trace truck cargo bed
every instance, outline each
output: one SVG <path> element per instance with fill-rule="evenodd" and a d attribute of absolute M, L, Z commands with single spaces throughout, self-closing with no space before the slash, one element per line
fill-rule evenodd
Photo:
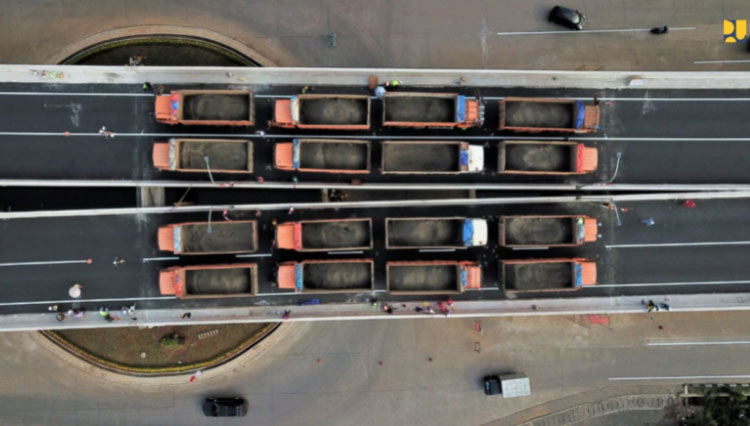
<path fill-rule="evenodd" d="M 369 170 L 369 144 L 365 143 L 340 142 L 320 142 L 300 141 L 299 168 L 304 169 L 331 169 L 354 170 Z"/>
<path fill-rule="evenodd" d="M 209 232 L 207 224 L 181 225 L 181 235 L 182 252 L 186 253 L 217 252 L 252 252 L 257 250 L 256 246 L 255 223 L 220 222 L 211 225 L 211 232 Z"/>
<path fill-rule="evenodd" d="M 557 263 L 527 263 L 505 264 L 503 269 L 504 277 L 504 287 L 509 290 L 527 291 L 571 288 L 574 284 L 573 278 L 572 265 L 570 262 L 561 262 Z"/>
<path fill-rule="evenodd" d="M 388 248 L 409 247 L 460 247 L 464 246 L 463 237 L 463 230 L 464 220 L 460 219 L 429 220 L 421 219 L 410 220 L 406 219 L 388 220 L 387 225 L 387 231 L 388 239 L 387 244 Z"/>
<path fill-rule="evenodd" d="M 500 150 L 500 164 L 504 166 L 504 171 L 550 172 L 576 172 L 574 161 L 576 157 L 573 153 L 576 144 L 531 144 L 513 143 L 503 142 L 504 149 Z"/>
<path fill-rule="evenodd" d="M 208 157 L 211 170 L 251 170 L 252 158 L 251 150 L 248 147 L 248 143 L 227 142 L 212 142 L 186 141 L 182 140 L 179 146 L 179 167 L 185 169 L 198 169 L 205 170 L 207 167 L 204 157 Z"/>
<path fill-rule="evenodd" d="M 460 143 L 447 144 L 443 143 L 432 143 L 384 142 L 383 147 L 383 172 L 459 172 Z"/>
<path fill-rule="evenodd" d="M 456 291 L 458 287 L 458 279 L 457 266 L 453 265 L 390 265 L 388 268 L 388 290 L 396 292 L 447 292 Z"/>
<path fill-rule="evenodd" d="M 250 110 L 251 112 L 250 97 L 246 94 L 188 94 L 183 97 L 183 120 L 200 120 L 243 121 L 250 120 Z"/>
<path fill-rule="evenodd" d="M 530 101 L 505 101 L 505 126 L 510 127 L 543 128 L 574 128 L 574 113 L 575 103 L 532 102 Z"/>
<path fill-rule="evenodd" d="M 575 242 L 574 238 L 575 234 L 574 220 L 570 218 L 535 218 L 509 217 L 504 222 L 505 245 L 536 245 L 559 244 L 570 244 Z"/>
<path fill-rule="evenodd" d="M 235 268 L 231 269 L 223 269 L 189 270 L 185 271 L 186 291 L 187 295 L 251 294 L 253 291 L 253 270 L 246 268 Z"/>
<path fill-rule="evenodd" d="M 371 247 L 372 243 L 371 239 L 370 224 L 369 220 L 363 220 L 359 221 L 319 222 L 306 222 L 302 223 L 302 249 L 339 249 Z"/>
<path fill-rule="evenodd" d="M 372 264 L 368 262 L 343 262 L 341 263 L 308 263 L 303 265 L 303 285 L 306 290 L 334 290 L 357 289 L 368 290 L 372 288 Z"/>
<path fill-rule="evenodd" d="M 300 116 L 299 120 L 300 124 L 311 125 L 364 125 L 368 123 L 368 110 L 367 99 L 350 99 L 338 97 L 334 98 L 301 99 L 299 108 Z"/>
<path fill-rule="evenodd" d="M 392 122 L 454 122 L 456 111 L 456 96 L 444 97 L 402 96 L 384 97 L 385 109 L 385 121 Z"/>

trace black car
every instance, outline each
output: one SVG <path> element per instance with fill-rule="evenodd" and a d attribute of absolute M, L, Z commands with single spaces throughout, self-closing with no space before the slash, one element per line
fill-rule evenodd
<path fill-rule="evenodd" d="M 248 405 L 246 400 L 240 397 L 220 397 L 216 398 L 206 398 L 203 404 L 202 409 L 205 416 L 216 417 L 238 417 L 245 416 L 248 411 Z"/>
<path fill-rule="evenodd" d="M 548 18 L 549 21 L 562 25 L 575 30 L 581 30 L 584 28 L 583 24 L 586 19 L 585 15 L 576 10 L 557 5 L 550 12 Z"/>
<path fill-rule="evenodd" d="M 484 393 L 487 395 L 498 395 L 502 393 L 500 380 L 498 376 L 488 376 L 484 378 Z"/>

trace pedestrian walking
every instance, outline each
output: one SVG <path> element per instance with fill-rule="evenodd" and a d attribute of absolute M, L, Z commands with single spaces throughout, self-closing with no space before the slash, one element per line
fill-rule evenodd
<path fill-rule="evenodd" d="M 680 205 L 684 207 L 690 208 L 694 208 L 696 207 L 696 203 L 692 200 L 688 199 L 688 200 L 683 201 Z"/>
<path fill-rule="evenodd" d="M 108 313 L 107 312 L 104 316 L 104 318 L 107 322 L 111 322 L 110 323 L 114 321 L 114 317 L 113 317 Z"/>
<path fill-rule="evenodd" d="M 666 311 L 670 311 L 670 305 L 666 303 L 661 303 L 657 306 L 660 308 Z"/>
<path fill-rule="evenodd" d="M 379 86 L 375 88 L 375 96 L 377 99 L 381 99 L 385 97 L 386 91 L 385 87 L 381 86 Z"/>
<path fill-rule="evenodd" d="M 69 296 L 72 298 L 79 298 L 81 295 L 81 290 L 82 286 L 78 283 L 74 283 L 69 289 Z"/>
<path fill-rule="evenodd" d="M 78 309 L 74 309 L 73 312 L 73 316 L 76 318 L 81 318 L 84 316 L 85 310 L 82 308 Z"/>
<path fill-rule="evenodd" d="M 99 314 L 103 317 L 107 316 L 109 312 L 108 308 L 104 307 L 100 307 L 98 310 Z"/>
<path fill-rule="evenodd" d="M 53 312 L 57 312 L 58 310 L 58 305 L 54 304 L 56 305 L 52 305 L 48 306 L 48 311 Z"/>
<path fill-rule="evenodd" d="M 659 311 L 658 310 L 658 308 L 655 303 L 651 300 L 649 300 L 646 304 L 647 312 L 649 312 L 649 313 L 655 310 Z"/>
<path fill-rule="evenodd" d="M 291 311 L 289 310 L 285 310 L 282 315 L 282 319 L 284 320 L 288 320 L 290 317 Z"/>
<path fill-rule="evenodd" d="M 394 79 L 386 82 L 385 85 L 386 88 L 394 89 L 403 83 L 399 80 Z"/>
<path fill-rule="evenodd" d="M 61 312 L 56 315 L 57 322 L 58 321 L 62 322 L 61 321 L 65 320 L 66 315 L 63 313 Z"/>
<path fill-rule="evenodd" d="M 153 87 L 151 83 L 147 82 L 144 82 L 142 85 L 142 90 L 145 91 L 153 91 Z"/>
<path fill-rule="evenodd" d="M 121 258 L 116 256 L 113 261 L 113 265 L 116 266 L 120 265 L 125 263 L 127 261 L 123 258 Z"/>
<path fill-rule="evenodd" d="M 652 218 L 648 218 L 644 219 L 641 219 L 641 223 L 648 227 L 652 226 L 655 224 L 655 220 Z"/>
<path fill-rule="evenodd" d="M 191 318 L 191 312 L 186 312 L 181 315 L 182 320 L 183 319 L 187 319 Z"/>

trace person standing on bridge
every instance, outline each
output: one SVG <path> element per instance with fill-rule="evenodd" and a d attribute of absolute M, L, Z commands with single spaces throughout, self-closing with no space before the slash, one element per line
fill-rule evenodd
<path fill-rule="evenodd" d="M 655 224 L 655 220 L 652 218 L 647 218 L 645 219 L 641 219 L 641 223 L 648 227 L 652 226 Z"/>
<path fill-rule="evenodd" d="M 81 290 L 82 286 L 80 284 L 76 283 L 69 288 L 69 296 L 72 298 L 79 298 L 81 295 Z"/>
<path fill-rule="evenodd" d="M 688 199 L 688 200 L 683 201 L 680 205 L 684 207 L 690 208 L 694 208 L 696 207 L 696 203 L 692 200 Z"/>

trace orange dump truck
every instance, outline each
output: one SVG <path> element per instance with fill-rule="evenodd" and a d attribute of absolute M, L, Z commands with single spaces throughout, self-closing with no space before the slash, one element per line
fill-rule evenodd
<path fill-rule="evenodd" d="M 175 295 L 179 298 L 251 297 L 258 292 L 257 264 L 253 263 L 238 263 L 236 264 L 180 266 L 163 269 L 160 273 L 159 279 L 160 293 L 164 295 Z"/>
<path fill-rule="evenodd" d="M 572 99 L 540 98 L 508 97 L 500 101 L 500 130 L 508 130 L 516 132 L 551 132 L 574 133 L 592 133 L 598 130 L 600 118 L 600 110 L 598 105 L 586 105 L 583 101 Z"/>
<path fill-rule="evenodd" d="M 387 92 L 383 98 L 383 126 L 400 127 L 423 128 L 429 127 L 442 128 L 466 128 L 480 126 L 484 120 L 484 105 L 476 99 L 453 93 Z"/>
<path fill-rule="evenodd" d="M 311 220 L 277 224 L 275 240 L 277 248 L 304 252 L 346 250 L 365 250 L 373 248 L 372 227 L 371 219 L 348 218 L 350 219 Z"/>
<path fill-rule="evenodd" d="M 253 145 L 251 141 L 247 140 L 219 139 L 171 139 L 167 142 L 154 143 L 152 154 L 154 167 L 163 171 L 192 172 L 204 172 L 208 171 L 226 173 L 253 173 Z"/>
<path fill-rule="evenodd" d="M 186 222 L 166 225 L 158 228 L 158 245 L 160 250 L 169 251 L 179 255 L 202 254 L 247 253 L 256 252 L 258 245 L 257 222 L 253 220 L 242 221 L 220 222 L 211 223 L 207 222 Z"/>
<path fill-rule="evenodd" d="M 274 163 L 276 168 L 280 170 L 307 172 L 334 173 L 364 174 L 370 172 L 371 147 L 369 141 L 346 140 L 306 139 L 295 139 L 291 142 L 276 143 L 274 154 Z"/>
<path fill-rule="evenodd" d="M 243 90 L 176 90 L 167 95 L 156 96 L 155 107 L 156 121 L 166 124 L 210 125 L 254 126 L 254 101 L 252 92 Z"/>
<path fill-rule="evenodd" d="M 387 261 L 386 270 L 387 290 L 393 294 L 416 294 L 423 295 L 460 293 L 467 289 L 481 289 L 481 269 L 478 263 L 469 261 Z"/>
<path fill-rule="evenodd" d="M 578 246 L 588 242 L 596 242 L 598 233 L 598 224 L 596 218 L 580 215 L 554 215 L 538 216 L 530 215 L 528 216 L 502 216 L 500 222 L 500 244 L 505 247 L 518 248 L 523 248 L 539 246 L 548 247 L 555 247 Z"/>
<path fill-rule="evenodd" d="M 277 127 L 289 128 L 312 129 L 345 130 L 366 130 L 370 128 L 370 97 L 366 95 L 314 94 L 302 94 L 286 99 L 275 100 L 274 119 L 270 124 Z"/>
<path fill-rule="evenodd" d="M 502 260 L 502 267 L 503 283 L 506 293 L 533 291 L 571 291 L 578 290 L 585 286 L 595 285 L 597 281 L 597 271 L 595 262 L 585 258 L 559 259 L 549 259 Z"/>
<path fill-rule="evenodd" d="M 280 289 L 301 292 L 325 293 L 348 292 L 369 292 L 374 290 L 374 268 L 372 259 L 338 259 L 336 260 L 307 260 L 300 262 L 289 262 L 281 263 L 278 268 L 278 284 Z"/>
<path fill-rule="evenodd" d="M 586 147 L 583 143 L 571 142 L 523 141 L 506 141 L 500 143 L 498 163 L 499 172 L 505 174 L 554 175 L 578 175 L 596 171 L 598 166 L 598 152 L 596 148 Z"/>

